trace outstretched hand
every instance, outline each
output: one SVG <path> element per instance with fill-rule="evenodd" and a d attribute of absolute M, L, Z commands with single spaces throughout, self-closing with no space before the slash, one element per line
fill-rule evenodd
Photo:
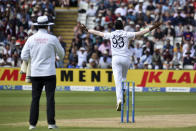
<path fill-rule="evenodd" d="M 163 22 L 155 22 L 151 28 L 150 29 L 151 32 L 152 30 L 158 28 L 161 24 L 162 26 Z"/>
<path fill-rule="evenodd" d="M 82 31 L 87 32 L 88 32 L 88 31 L 87 27 L 83 24 L 79 23 L 81 24 L 79 26 Z"/>

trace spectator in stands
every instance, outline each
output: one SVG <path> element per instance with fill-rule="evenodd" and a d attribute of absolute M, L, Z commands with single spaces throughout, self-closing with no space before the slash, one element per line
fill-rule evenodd
<path fill-rule="evenodd" d="M 4 48 L 4 43 L 2 42 L 0 42 L 0 58 L 2 59 L 3 58 Z"/>
<path fill-rule="evenodd" d="M 88 62 L 91 57 L 93 53 L 98 53 L 93 51 L 93 46 L 91 45 L 86 47 L 87 55 L 87 60 Z"/>
<path fill-rule="evenodd" d="M 85 61 L 86 63 L 87 59 L 87 53 L 85 48 L 84 47 L 80 47 L 80 49 L 81 50 L 77 51 L 78 60 L 78 64 L 76 64 L 80 67 L 81 67 L 83 62 Z"/>
<path fill-rule="evenodd" d="M 106 11 L 105 22 L 106 23 L 108 24 L 114 22 L 116 18 L 117 17 L 113 14 L 112 14 L 111 10 L 107 9 Z"/>
<path fill-rule="evenodd" d="M 2 55 L 4 56 L 0 59 L 0 66 L 5 67 L 11 67 L 12 65 L 12 59 L 6 55 Z"/>
<path fill-rule="evenodd" d="M 149 4 L 146 8 L 146 10 L 152 12 L 156 9 L 154 5 L 153 4 L 153 0 L 149 0 Z"/>
<path fill-rule="evenodd" d="M 180 64 L 182 64 L 183 56 L 182 57 L 182 52 L 180 47 L 177 47 L 177 51 L 175 52 L 174 53 L 172 61 L 173 65 L 174 66 Z"/>
<path fill-rule="evenodd" d="M 163 67 L 162 60 L 163 58 L 162 57 L 159 49 L 155 49 L 155 51 L 152 57 L 152 68 L 155 69 L 162 69 Z"/>
<path fill-rule="evenodd" d="M 94 45 L 93 52 L 94 52 L 99 55 L 97 56 L 100 57 L 101 57 L 102 53 L 103 52 L 99 51 L 99 46 L 98 45 Z M 109 50 L 108 48 L 108 50 L 106 49 L 108 52 Z"/>
<path fill-rule="evenodd" d="M 143 66 L 143 68 L 145 64 L 143 63 L 148 63 L 146 64 L 151 65 L 152 63 L 152 54 L 151 56 L 150 51 L 151 50 L 147 49 L 146 48 L 145 53 L 146 54 L 142 55 L 140 62 Z"/>
<path fill-rule="evenodd" d="M 87 62 L 84 61 L 82 64 L 82 66 L 80 68 L 86 69 L 87 67 Z"/>
<path fill-rule="evenodd" d="M 98 50 L 103 54 L 105 50 L 109 50 L 109 54 L 110 52 L 110 45 L 108 40 L 103 40 L 102 44 L 99 46 Z"/>
<path fill-rule="evenodd" d="M 11 50 L 12 49 L 15 48 L 16 43 L 16 39 L 13 35 L 11 38 L 10 45 Z"/>
<path fill-rule="evenodd" d="M 178 62 L 174 62 L 173 64 L 173 68 L 171 69 L 177 70 L 181 70 L 182 68 L 181 69 L 181 64 Z"/>
<path fill-rule="evenodd" d="M 189 52 L 187 51 L 191 52 L 191 57 L 193 57 L 195 50 L 193 44 L 195 44 L 191 41 L 187 41 L 183 46 L 182 49 L 183 57 L 187 56 L 186 55 L 186 52 Z"/>
<path fill-rule="evenodd" d="M 19 31 L 16 36 L 16 37 L 18 40 L 20 36 L 23 36 L 24 38 L 28 36 L 28 34 L 24 31 L 24 27 L 22 25 L 20 26 L 19 27 Z"/>
<path fill-rule="evenodd" d="M 130 32 L 134 32 L 135 31 L 134 24 L 135 24 L 134 21 L 130 21 L 128 18 L 128 23 L 124 28 L 124 30 Z"/>
<path fill-rule="evenodd" d="M 172 23 L 172 24 L 176 26 L 177 25 L 180 23 L 182 23 L 184 25 L 185 24 L 185 20 L 183 16 L 182 18 L 183 14 L 181 14 L 181 9 L 182 8 L 178 9 L 177 14 L 174 14 L 174 19 Z"/>
<path fill-rule="evenodd" d="M 164 22 L 168 22 L 173 20 L 172 14 L 168 11 L 166 11 L 163 15 L 163 20 Z"/>
<path fill-rule="evenodd" d="M 145 1 L 143 0 L 139 0 L 138 4 L 135 6 L 134 12 L 135 14 L 141 12 L 146 12 L 146 8 L 143 3 Z"/>
<path fill-rule="evenodd" d="M 183 27 L 182 23 L 180 23 L 176 26 L 175 27 L 175 31 L 176 37 L 182 37 L 183 35 L 184 29 L 184 25 Z"/>
<path fill-rule="evenodd" d="M 108 9 L 109 9 L 113 12 L 115 12 L 115 11 L 117 7 L 116 1 L 115 3 L 113 0 L 109 0 L 109 3 L 105 4 L 105 8 Z"/>
<path fill-rule="evenodd" d="M 0 41 L 3 41 L 5 38 L 4 29 L 4 25 L 2 20 L 0 20 Z"/>
<path fill-rule="evenodd" d="M 23 47 L 25 43 L 26 42 L 24 37 L 25 36 L 21 34 L 21 36 L 20 34 L 17 40 L 17 42 L 19 42 Z M 26 38 L 27 38 L 27 37 L 26 36 Z"/>
<path fill-rule="evenodd" d="M 194 10 L 193 3 L 189 1 L 188 2 L 184 2 L 185 4 L 183 9 L 186 14 L 190 14 L 194 13 Z"/>
<path fill-rule="evenodd" d="M 28 22 L 27 22 L 25 17 L 22 17 L 22 20 L 20 22 L 20 26 L 22 26 L 24 30 L 27 30 L 28 28 Z"/>
<path fill-rule="evenodd" d="M 21 64 L 19 60 L 20 60 L 20 57 L 22 49 L 20 48 L 20 44 L 18 41 L 15 45 L 15 47 L 11 50 L 12 54 L 11 52 L 12 56 L 12 58 L 14 62 L 14 67 L 20 66 Z"/>
<path fill-rule="evenodd" d="M 99 63 L 99 58 L 97 53 L 93 52 L 91 56 L 91 58 L 95 61 L 98 66 Z"/>
<path fill-rule="evenodd" d="M 11 35 L 9 34 L 7 34 L 7 39 L 5 40 L 4 41 L 5 44 L 10 44 L 11 40 Z"/>
<path fill-rule="evenodd" d="M 164 37 L 164 34 L 161 30 L 161 28 L 157 28 L 154 33 L 154 38 L 155 36 L 156 41 L 162 41 Z"/>
<path fill-rule="evenodd" d="M 140 9 L 136 14 L 136 23 L 140 25 L 141 26 L 142 24 L 143 26 L 145 21 L 146 15 L 143 11 L 142 13 L 142 9 Z"/>
<path fill-rule="evenodd" d="M 67 46 L 66 41 L 65 43 L 62 36 L 59 36 L 58 38 L 60 43 L 61 43 L 62 48 L 63 46 L 64 51 L 66 51 L 66 44 Z"/>
<path fill-rule="evenodd" d="M 171 4 L 169 4 L 168 10 L 167 13 L 168 11 L 171 15 L 172 17 L 174 15 L 175 11 L 174 6 Z"/>
<path fill-rule="evenodd" d="M 97 37 L 99 36 L 95 37 L 95 42 L 92 44 L 95 45 L 100 46 L 101 45 L 101 41 L 102 41 L 101 37 Z"/>
<path fill-rule="evenodd" d="M 102 16 L 105 16 L 106 11 L 106 7 L 105 7 L 103 2 L 100 2 L 97 10 L 96 15 L 100 15 L 99 14 Z"/>
<path fill-rule="evenodd" d="M 86 13 L 87 15 L 87 17 L 95 17 L 96 15 L 96 9 L 95 9 L 93 4 L 91 4 L 89 9 L 88 9 Z"/>
<path fill-rule="evenodd" d="M 163 69 L 169 70 L 173 68 L 172 67 L 173 64 L 170 57 L 166 57 L 163 63 Z"/>
<path fill-rule="evenodd" d="M 186 55 L 183 59 L 183 67 L 186 65 L 194 65 L 195 61 L 193 58 L 193 57 L 190 56 L 191 54 L 192 53 L 188 51 L 187 50 Z"/>
<path fill-rule="evenodd" d="M 126 19 L 128 23 L 128 20 L 135 22 L 136 22 L 136 17 L 133 13 L 133 9 L 132 8 L 128 10 L 128 13 L 126 17 L 128 19 Z"/>
<path fill-rule="evenodd" d="M 166 43 L 163 47 L 163 52 L 166 50 L 168 50 L 171 55 L 173 55 L 173 45 L 170 44 L 170 40 L 168 39 L 167 38 Z"/>
<path fill-rule="evenodd" d="M 108 52 L 105 50 L 103 54 L 104 55 L 100 57 L 99 63 L 99 67 L 102 68 L 111 68 L 111 61 L 112 61 L 110 57 L 109 56 Z"/>
<path fill-rule="evenodd" d="M 143 49 L 141 48 L 139 43 L 136 43 L 136 45 L 134 49 L 134 55 L 136 59 L 141 58 L 142 57 L 142 53 Z"/>
<path fill-rule="evenodd" d="M 144 23 L 149 24 L 151 24 L 154 20 L 153 16 L 152 18 L 150 12 L 148 12 L 150 11 L 146 12 L 146 16 L 144 18 Z"/>
<path fill-rule="evenodd" d="M 80 23 L 81 22 L 77 22 L 77 24 L 74 28 L 74 30 L 73 28 L 75 38 L 78 34 L 79 31 L 81 34 L 81 31 L 79 27 Z"/>
<path fill-rule="evenodd" d="M 10 44 L 6 44 L 4 47 L 3 54 L 4 56 L 5 54 L 6 58 L 11 59 L 11 51 Z"/>
<path fill-rule="evenodd" d="M 95 60 L 91 58 L 90 57 L 89 62 L 87 65 L 87 68 L 91 68 L 90 69 L 94 68 L 98 68 L 98 66 Z"/>
<path fill-rule="evenodd" d="M 171 37 L 175 38 L 175 31 L 173 27 L 172 27 L 170 22 L 168 22 L 164 31 L 163 31 L 165 35 L 166 38 Z"/>
<path fill-rule="evenodd" d="M 69 55 L 69 63 L 71 63 L 73 61 L 77 61 L 78 64 L 78 62 L 77 49 L 78 48 L 72 48 Z"/>
<path fill-rule="evenodd" d="M 150 54 L 153 55 L 154 51 L 153 42 L 152 42 L 148 40 L 145 42 L 145 46 L 144 44 L 142 51 L 144 52 L 142 54 L 144 55 L 146 50 L 150 51 Z"/>
<path fill-rule="evenodd" d="M 80 36 L 79 34 L 76 38 L 75 36 L 75 42 L 74 40 L 75 45 L 77 48 L 78 50 L 81 46 L 82 48 L 82 38 L 81 40 Z"/>
<path fill-rule="evenodd" d="M 190 28 L 191 27 L 187 26 L 187 32 L 186 30 L 183 34 L 183 40 L 184 42 L 188 41 L 192 41 L 193 39 L 193 34 L 190 30 Z"/>
<path fill-rule="evenodd" d="M 58 4 L 60 4 L 62 8 L 67 7 L 69 7 L 70 2 L 69 4 L 70 0 L 60 0 L 60 3 Z"/>
<path fill-rule="evenodd" d="M 120 14 L 121 17 L 125 17 L 127 13 L 127 9 L 126 8 L 125 3 L 122 3 L 121 2 L 120 7 L 116 8 L 115 12 L 115 16 L 116 15 Z"/>
<path fill-rule="evenodd" d="M 196 23 L 196 21 L 194 19 L 194 14 L 187 13 L 185 19 L 185 24 L 188 25 L 195 25 Z"/>
<path fill-rule="evenodd" d="M 163 69 L 172 69 L 172 57 L 173 59 L 172 53 L 171 55 L 169 49 L 165 49 L 163 52 L 163 57 L 164 61 L 163 65 Z"/>
<path fill-rule="evenodd" d="M 147 63 L 149 62 L 144 62 L 143 65 L 143 69 L 150 69 L 150 66 L 152 66 Z"/>
<path fill-rule="evenodd" d="M 70 62 L 67 67 L 68 68 L 79 68 L 79 66 L 77 64 L 77 60 L 75 59 L 71 61 Z"/>
<path fill-rule="evenodd" d="M 34 26 L 35 25 L 31 25 L 30 28 L 27 33 L 28 35 L 28 37 L 36 33 L 37 31 Z"/>

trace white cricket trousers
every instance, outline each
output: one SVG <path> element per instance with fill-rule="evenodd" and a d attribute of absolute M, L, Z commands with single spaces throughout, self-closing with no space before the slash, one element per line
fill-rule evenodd
<path fill-rule="evenodd" d="M 113 56 L 112 59 L 112 67 L 114 78 L 116 89 L 117 104 L 118 103 L 120 102 L 118 101 L 122 101 L 122 89 L 121 91 L 122 85 L 122 81 L 126 80 L 127 73 L 130 66 L 130 57 L 117 56 Z"/>

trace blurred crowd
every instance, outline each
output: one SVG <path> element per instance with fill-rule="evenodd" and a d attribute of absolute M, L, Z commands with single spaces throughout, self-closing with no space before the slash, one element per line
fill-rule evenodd
<path fill-rule="evenodd" d="M 60 2 L 58 2 L 54 0 L 0 0 L 0 66 L 3 67 L 20 67 L 21 63 L 21 61 L 20 57 L 21 51 L 28 37 L 37 32 L 36 28 L 33 25 L 34 22 L 36 22 L 38 16 L 44 15 L 48 16 L 50 22 L 53 22 L 55 19 L 55 10 L 54 12 L 55 5 Z M 51 26 L 48 30 L 50 31 L 52 30 Z"/>
<path fill-rule="evenodd" d="M 55 19 L 55 12 L 54 10 L 56 6 L 67 7 L 65 6 L 87 5 L 87 9 L 79 10 L 79 14 L 86 14 L 86 21 L 89 18 L 94 18 L 94 29 L 104 32 L 110 32 L 114 30 L 114 24 L 115 20 L 120 19 L 124 22 L 124 30 L 133 32 L 138 31 L 151 26 L 156 21 L 163 21 L 164 23 L 161 27 L 130 42 L 129 48 L 132 55 L 131 59 L 133 64 L 129 65 L 131 69 L 196 69 L 196 10 L 196 0 L 0 0 L 0 67 L 20 67 L 21 62 L 20 58 L 20 54 L 27 38 L 36 32 L 36 28 L 32 25 L 36 20 L 38 16 L 47 15 L 52 23 Z M 104 40 L 100 37 L 84 33 L 79 29 L 79 22 L 74 28 L 74 39 L 72 40 L 68 58 L 69 62 L 66 68 L 111 68 L 111 54 L 110 41 Z M 64 67 L 63 60 L 56 63 L 57 67 Z M 59 38 L 62 45 L 66 45 L 61 36 Z M 49 29 L 50 33 L 52 32 L 51 26 Z"/>
<path fill-rule="evenodd" d="M 131 69 L 196 69 L 196 44 L 195 46 L 196 38 L 196 0 L 80 0 L 77 6 L 84 5 L 88 5 L 88 9 L 83 9 L 79 10 L 79 14 L 86 14 L 86 19 L 95 17 L 94 18 L 95 25 L 94 29 L 104 32 L 110 32 L 114 30 L 114 24 L 115 20 L 120 19 L 124 22 L 124 30 L 133 32 L 138 31 L 151 26 L 154 22 L 159 21 L 163 21 L 164 23 L 161 27 L 153 31 L 135 39 L 134 41 L 130 41 L 129 49 L 130 49 L 132 63 L 130 66 Z M 111 53 L 110 42 L 99 37 L 92 35 L 87 34 L 81 31 L 78 24 L 74 28 L 74 38 L 72 41 L 71 46 L 69 50 L 69 61 L 68 68 L 111 68 Z"/>

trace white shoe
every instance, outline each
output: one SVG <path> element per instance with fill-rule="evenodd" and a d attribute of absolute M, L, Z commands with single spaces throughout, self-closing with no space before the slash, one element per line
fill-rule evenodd
<path fill-rule="evenodd" d="M 32 130 L 36 128 L 36 126 L 32 125 L 30 125 L 29 128 L 29 130 Z"/>
<path fill-rule="evenodd" d="M 117 104 L 116 111 L 121 111 L 121 102 L 120 100 Z"/>
<path fill-rule="evenodd" d="M 50 125 L 49 123 L 48 128 L 49 129 L 57 129 L 59 127 L 55 125 L 56 124 Z"/>

